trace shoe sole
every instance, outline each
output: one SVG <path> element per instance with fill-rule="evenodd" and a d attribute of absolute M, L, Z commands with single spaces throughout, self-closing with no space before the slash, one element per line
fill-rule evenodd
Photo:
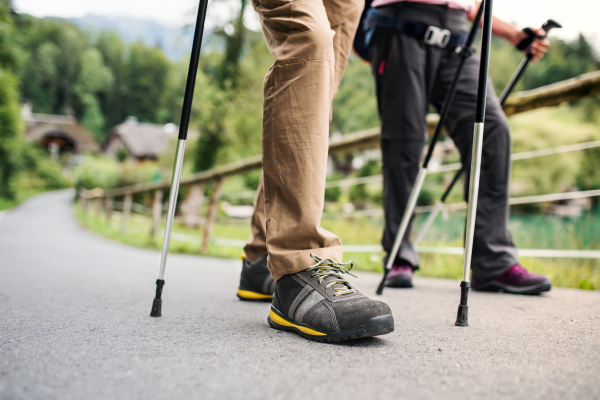
<path fill-rule="evenodd" d="M 385 286 L 385 287 L 394 288 L 413 288 L 413 284 L 411 279 L 403 276 L 398 276 L 388 279 L 386 279 Z"/>
<path fill-rule="evenodd" d="M 240 300 L 247 301 L 256 301 L 261 302 L 272 301 L 272 295 L 269 295 L 248 290 L 240 289 L 239 288 L 237 292 L 237 296 Z"/>
<path fill-rule="evenodd" d="M 497 282 L 491 282 L 483 286 L 477 287 L 473 287 L 473 290 L 479 291 L 494 292 L 502 291 L 503 292 L 513 294 L 534 295 L 550 291 L 552 286 L 550 282 L 545 282 L 541 284 L 524 287 L 519 287 L 507 285 Z"/>
<path fill-rule="evenodd" d="M 271 308 L 269 315 L 267 320 L 270 326 L 276 329 L 284 331 L 293 332 L 307 339 L 319 342 L 335 342 L 354 339 L 358 339 L 376 336 L 386 334 L 394 331 L 394 325 L 393 316 L 390 314 L 374 317 L 363 327 L 357 329 L 339 332 L 327 333 L 319 331 L 309 327 L 305 324 L 291 322 L 275 309 Z"/>

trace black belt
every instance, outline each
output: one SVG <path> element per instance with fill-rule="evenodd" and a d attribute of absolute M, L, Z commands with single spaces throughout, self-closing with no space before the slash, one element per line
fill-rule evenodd
<path fill-rule="evenodd" d="M 467 40 L 468 34 L 463 32 L 458 33 L 454 33 L 449 30 L 416 22 L 408 21 L 398 17 L 381 16 L 377 9 L 371 8 L 367 12 L 363 28 L 365 32 L 365 43 L 367 47 L 377 27 L 397 30 L 402 33 L 422 40 L 425 44 L 442 48 L 448 47 L 452 49 L 463 46 Z"/>

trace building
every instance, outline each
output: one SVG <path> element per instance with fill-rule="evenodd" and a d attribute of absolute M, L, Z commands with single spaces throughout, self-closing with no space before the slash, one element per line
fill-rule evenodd
<path fill-rule="evenodd" d="M 54 157 L 61 153 L 81 154 L 84 153 L 96 153 L 100 151 L 100 147 L 91 133 L 78 123 L 75 117 L 71 115 L 59 115 L 35 114 L 31 112 L 31 104 L 25 103 L 22 107 L 21 113 L 22 117 L 26 124 L 25 137 L 28 142 L 39 142 L 40 146 L 49 150 Z"/>
<path fill-rule="evenodd" d="M 113 128 L 103 146 L 104 153 L 121 159 L 125 158 L 134 159 L 139 161 L 148 160 L 155 160 L 162 154 L 169 149 L 169 142 L 178 138 L 178 129 L 176 125 L 171 123 L 164 125 L 138 122 L 137 118 L 133 117 L 128 117 L 125 121 Z"/>

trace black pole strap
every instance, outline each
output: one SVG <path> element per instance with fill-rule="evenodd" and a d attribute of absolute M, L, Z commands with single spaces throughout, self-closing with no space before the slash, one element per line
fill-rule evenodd
<path fill-rule="evenodd" d="M 208 0 L 201 0 L 199 4 L 192 49 L 186 85 L 179 132 L 179 140 L 186 140 L 188 130 L 195 85 L 197 72 L 199 64 L 199 59 L 201 47 Z"/>

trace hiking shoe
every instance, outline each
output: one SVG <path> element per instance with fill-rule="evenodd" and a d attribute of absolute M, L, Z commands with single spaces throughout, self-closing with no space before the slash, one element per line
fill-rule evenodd
<path fill-rule="evenodd" d="M 412 282 L 413 270 L 412 266 L 404 265 L 399 265 L 393 264 L 386 278 L 385 287 L 398 288 L 412 288 L 413 286 Z"/>
<path fill-rule="evenodd" d="M 272 299 L 275 288 L 275 282 L 270 273 L 267 266 L 267 255 L 251 262 L 244 257 L 242 260 L 243 261 L 239 287 L 237 295 L 241 300 L 254 301 L 271 301 Z"/>
<path fill-rule="evenodd" d="M 389 333 L 394 330 L 393 316 L 387 304 L 370 299 L 362 294 L 343 278 L 343 274 L 349 274 L 353 262 L 339 263 L 310 254 L 317 263 L 301 272 L 285 275 L 277 281 L 271 309 L 269 313 L 268 322 L 272 328 L 294 332 L 307 339 L 322 342 L 330 342 L 369 337 Z M 344 267 L 349 264 L 349 269 Z"/>
<path fill-rule="evenodd" d="M 523 266 L 517 264 L 506 272 L 486 282 L 478 282 L 472 278 L 471 282 L 471 286 L 474 290 L 483 291 L 501 291 L 514 294 L 538 294 L 544 292 L 550 291 L 552 285 L 550 279 L 543 275 L 533 273 L 527 270 Z"/>

